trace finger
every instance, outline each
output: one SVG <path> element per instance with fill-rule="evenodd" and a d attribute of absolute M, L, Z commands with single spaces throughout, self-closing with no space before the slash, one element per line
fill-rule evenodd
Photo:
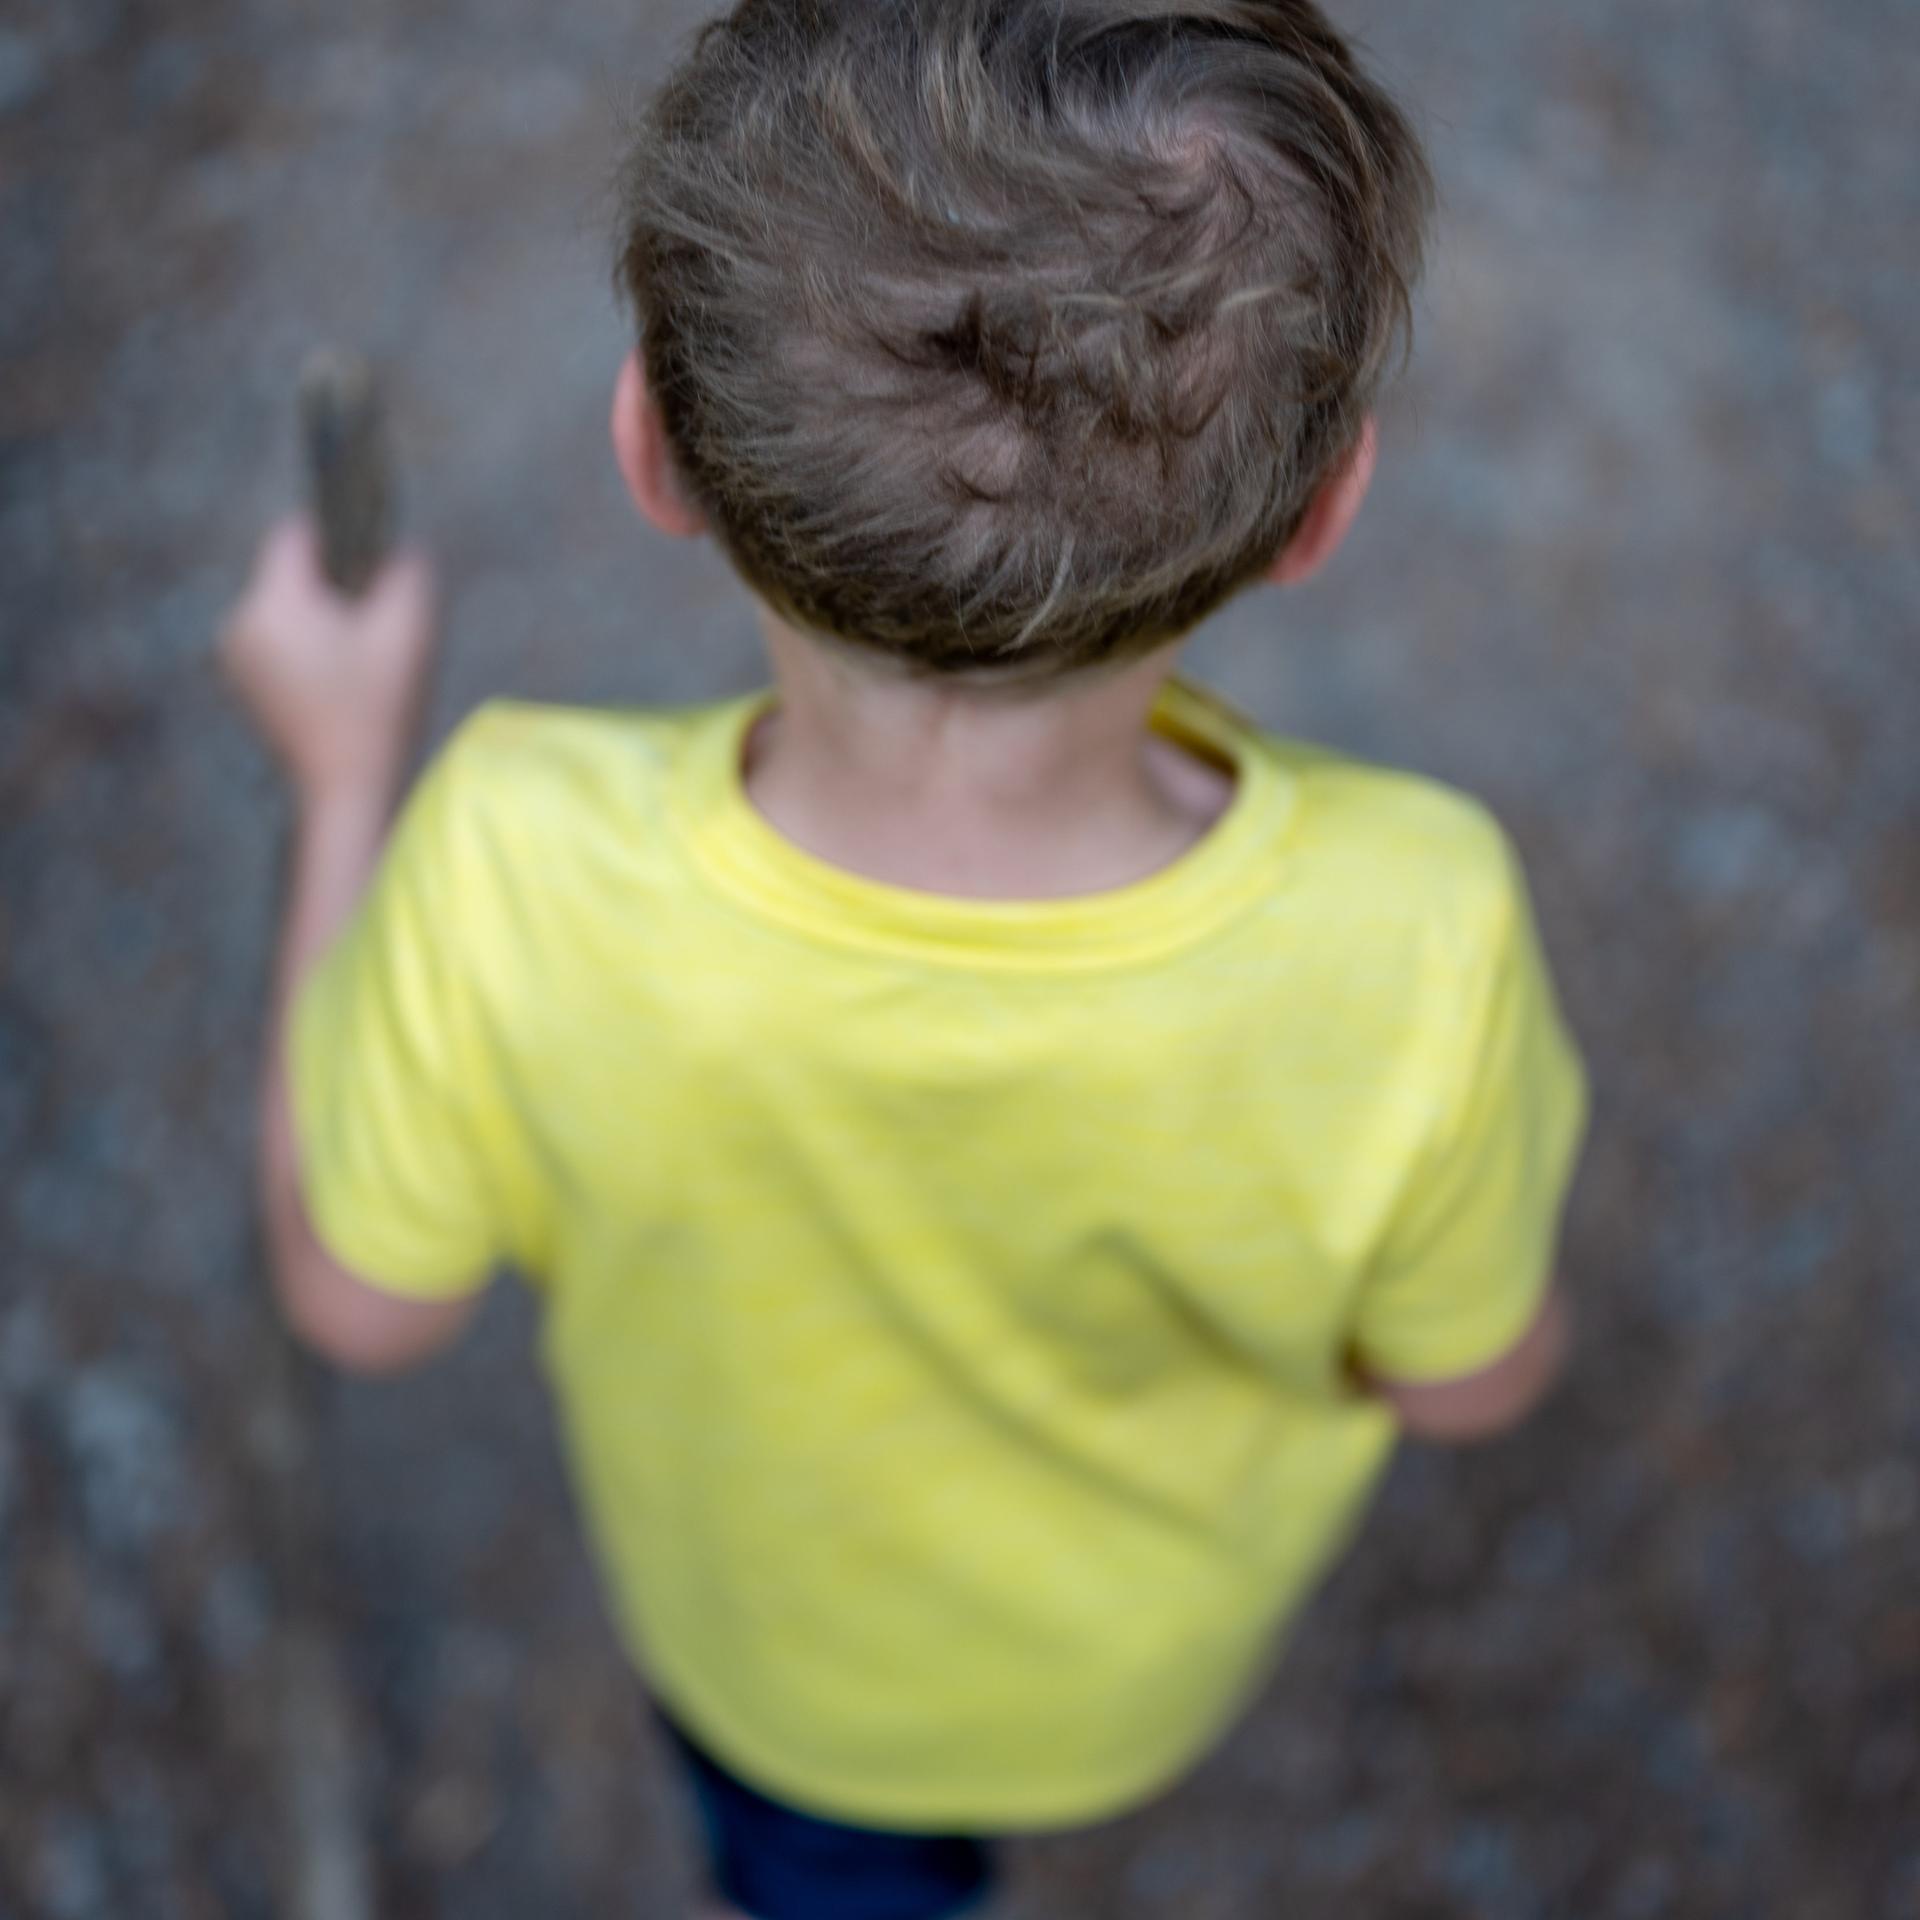
<path fill-rule="evenodd" d="M 438 572 L 425 549 L 409 546 L 394 553 L 375 576 L 368 590 L 369 606 L 384 619 L 416 624 L 430 624 L 435 616 L 438 598 Z"/>
<path fill-rule="evenodd" d="M 269 530 L 261 543 L 259 569 L 262 579 L 310 587 L 321 579 L 321 558 L 318 532 L 311 517 L 302 512 L 281 518 Z"/>
<path fill-rule="evenodd" d="M 271 525 L 256 547 L 249 572 L 229 616 L 228 626 L 243 620 L 251 611 L 269 600 L 284 583 L 298 578 L 305 564 L 310 566 L 314 535 L 301 516 L 288 516 Z"/>
<path fill-rule="evenodd" d="M 304 515 L 289 514 L 273 522 L 261 536 L 255 551 L 253 574 L 257 578 L 298 565 L 303 558 L 312 551 L 313 537 L 311 526 Z"/>

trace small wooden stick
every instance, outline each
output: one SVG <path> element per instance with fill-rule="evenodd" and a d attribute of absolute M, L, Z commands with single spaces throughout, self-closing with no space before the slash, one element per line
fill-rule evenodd
<path fill-rule="evenodd" d="M 277 1313 L 271 1319 L 265 1363 L 259 1370 L 255 1440 L 268 1510 L 269 1547 L 280 1591 L 281 1615 L 275 1646 L 275 1756 L 282 1845 L 281 1900 L 286 1920 L 374 1920 L 374 1878 L 366 1840 L 356 1719 L 342 1661 L 323 1603 L 325 1565 L 320 1536 L 325 1504 L 313 1482 L 320 1462 L 312 1438 L 325 1386 L 317 1366 L 297 1345 Z M 363 592 L 389 551 L 392 492 L 381 404 L 372 372 L 362 360 L 319 352 L 301 373 L 299 400 L 311 507 L 318 527 L 323 568 L 334 587 L 351 597 Z"/>
<path fill-rule="evenodd" d="M 357 357 L 322 350 L 311 356 L 302 372 L 299 390 L 311 505 L 319 529 L 324 570 L 332 584 L 349 597 L 362 593 L 388 552 L 392 528 L 392 487 L 381 396 L 370 367 Z"/>
<path fill-rule="evenodd" d="M 271 1547 L 282 1600 L 273 1650 L 275 1781 L 282 1855 L 279 1865 L 280 1910 L 287 1920 L 374 1920 L 374 1877 L 366 1840 L 359 1730 L 338 1645 L 322 1605 L 322 1564 L 315 1509 L 325 1510 L 312 1478 L 318 1463 L 310 1440 L 318 1371 L 276 1319 L 262 1380 L 262 1418 Z"/>

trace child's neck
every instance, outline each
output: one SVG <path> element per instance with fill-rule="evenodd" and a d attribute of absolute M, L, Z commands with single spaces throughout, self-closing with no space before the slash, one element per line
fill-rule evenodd
<path fill-rule="evenodd" d="M 1039 693 L 990 692 L 892 676 L 766 621 L 778 701 L 749 738 L 743 771 L 748 798 L 769 825 L 813 856 L 877 881 L 914 890 L 985 899 L 1043 899 L 1106 891 L 1142 879 L 1178 858 L 1206 833 L 1232 796 L 1233 776 L 1151 732 L 1147 718 L 1173 661 L 1171 652 Z"/>

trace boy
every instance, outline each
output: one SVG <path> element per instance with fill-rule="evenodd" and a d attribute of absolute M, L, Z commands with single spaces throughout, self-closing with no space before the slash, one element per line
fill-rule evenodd
<path fill-rule="evenodd" d="M 265 1197 L 285 1309 L 310 1341 L 348 1366 L 404 1367 L 454 1336 L 495 1262 L 511 1259 L 544 1295 L 545 1355 L 620 1626 L 672 1725 L 708 1823 L 716 1898 L 759 1920 L 931 1920 L 975 1903 L 989 1882 L 982 1834 L 1102 1818 L 1160 1788 L 1212 1742 L 1264 1673 L 1284 1621 L 1348 1535 L 1399 1431 L 1460 1441 L 1509 1425 L 1545 1390 L 1564 1345 L 1551 1250 L 1585 1105 L 1512 857 L 1482 811 L 1442 789 L 1272 738 L 1168 674 L 1180 636 L 1241 586 L 1304 581 L 1339 547 L 1369 484 L 1373 396 L 1406 320 L 1428 189 L 1410 130 L 1306 0 L 746 0 L 707 32 L 652 111 L 629 168 L 620 262 L 642 338 L 617 379 L 612 440 L 638 510 L 664 532 L 717 538 L 760 604 L 775 690 L 687 713 L 485 710 L 428 772 L 381 852 L 434 626 L 424 563 L 397 561 L 358 608 L 317 586 L 308 533 L 282 529 L 228 631 L 228 660 L 295 780 L 301 820 L 265 1107 Z"/>

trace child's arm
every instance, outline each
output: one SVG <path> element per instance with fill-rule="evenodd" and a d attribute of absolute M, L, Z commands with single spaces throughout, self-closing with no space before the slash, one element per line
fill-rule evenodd
<path fill-rule="evenodd" d="M 399 788 L 437 638 L 432 573 L 418 555 L 390 561 L 362 599 L 350 602 L 330 590 L 321 574 L 313 531 L 304 520 L 279 526 L 263 544 L 254 574 L 222 637 L 222 658 L 253 718 L 285 768 L 294 789 L 297 819 L 291 888 L 285 909 L 271 1007 L 261 1114 L 261 1197 L 276 1290 L 287 1319 L 306 1341 L 335 1362 L 358 1371 L 385 1372 L 418 1363 L 451 1340 L 471 1315 L 477 1296 L 421 1302 L 375 1288 L 331 1256 L 316 1238 L 302 1199 L 299 1154 L 289 1101 L 285 1054 L 288 1019 L 301 981 L 349 919 L 377 865 Z"/>
<path fill-rule="evenodd" d="M 1459 995 L 1437 1027 L 1458 1047 L 1458 1068 L 1431 1096 L 1432 1127 L 1374 1254 L 1353 1322 L 1351 1371 L 1361 1387 L 1391 1407 L 1409 1436 L 1444 1445 L 1488 1439 L 1515 1426 L 1543 1400 L 1562 1370 L 1570 1341 L 1569 1314 L 1554 1277 L 1560 1218 L 1585 1127 L 1588 1104 L 1584 1071 L 1561 1017 L 1522 874 L 1503 835 L 1482 838 L 1479 871 L 1464 869 L 1449 952 L 1459 957 Z"/>
<path fill-rule="evenodd" d="M 1563 1292 L 1556 1288 L 1549 1292 L 1529 1327 L 1512 1347 L 1490 1364 L 1471 1373 L 1449 1379 L 1415 1382 L 1397 1381 L 1356 1369 L 1361 1386 L 1391 1406 L 1408 1436 L 1434 1444 L 1467 1444 L 1495 1437 L 1520 1423 L 1545 1399 L 1563 1371 L 1571 1339 L 1571 1318 Z"/>

